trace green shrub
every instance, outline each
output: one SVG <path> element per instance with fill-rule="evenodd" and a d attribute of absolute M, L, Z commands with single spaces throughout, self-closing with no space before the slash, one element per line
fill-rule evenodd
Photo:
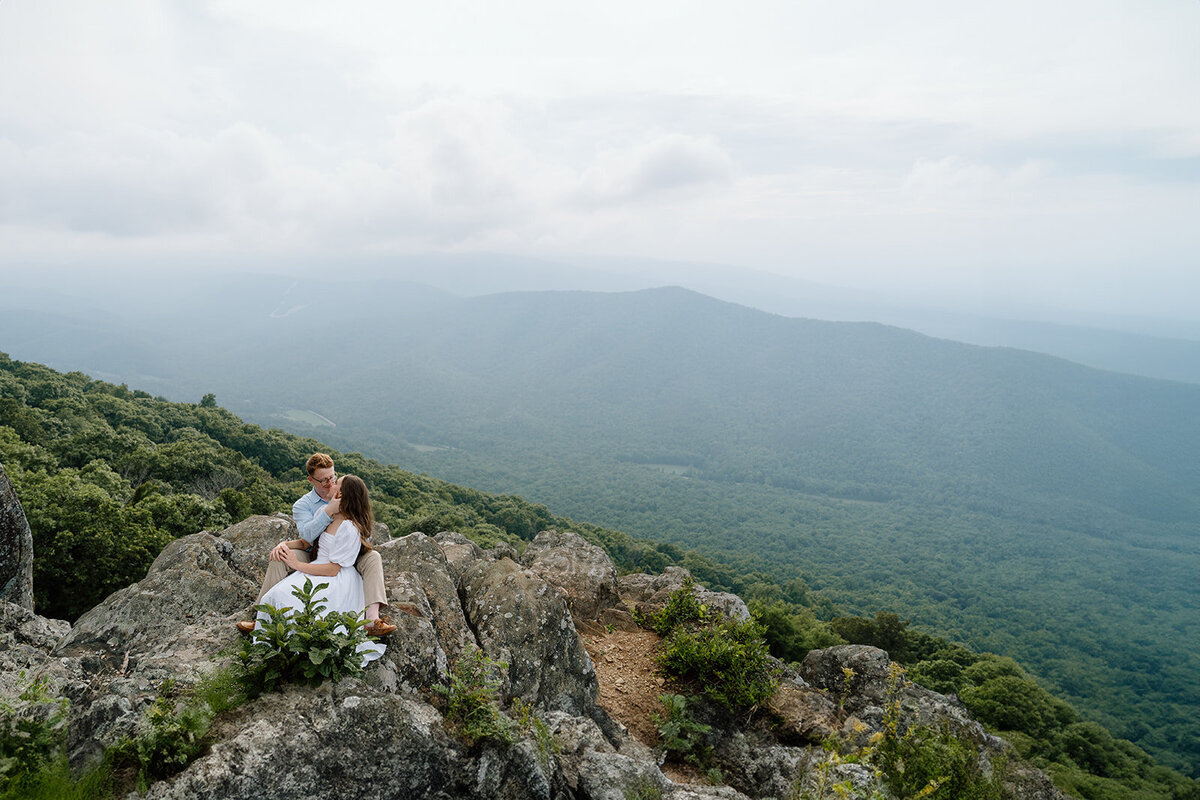
<path fill-rule="evenodd" d="M 695 629 L 684 627 L 676 628 L 663 643 L 657 658 L 658 667 L 669 677 L 734 714 L 755 707 L 768 700 L 777 688 L 777 677 L 762 635 L 762 627 L 753 621 L 726 620 L 717 624 Z"/>
<path fill-rule="evenodd" d="M 1075 721 L 1075 713 L 1067 704 L 1051 695 L 1029 678 L 1005 674 L 988 679 L 978 686 L 968 686 L 961 690 L 959 697 L 977 720 L 1001 730 L 1022 732 L 1037 738 L 1045 738 L 1051 731 Z"/>
<path fill-rule="evenodd" d="M 687 698 L 677 694 L 665 694 L 658 697 L 665 710 L 664 714 L 652 714 L 651 719 L 658 728 L 661 748 L 666 754 L 697 766 L 707 763 L 712 749 L 707 743 L 707 735 L 711 730 L 711 726 L 695 721 L 689 712 Z"/>
<path fill-rule="evenodd" d="M 0 702 L 0 786 L 6 786 L 26 776 L 38 773 L 53 765 L 65 755 L 68 700 L 51 697 L 42 681 L 35 681 L 29 684 L 14 703 Z"/>
<path fill-rule="evenodd" d="M 673 631 L 682 626 L 706 623 L 710 618 L 709 609 L 696 598 L 693 580 L 689 577 L 685 581 L 682 587 L 671 594 L 663 608 L 650 616 L 638 619 L 639 624 L 652 629 L 661 636 L 667 636 Z"/>
<path fill-rule="evenodd" d="M 784 661 L 801 662 L 810 650 L 828 647 L 844 643 L 843 639 L 832 631 L 828 624 L 816 618 L 811 610 L 781 601 L 777 601 L 769 605 L 753 600 L 749 605 L 752 614 L 764 628 L 764 638 L 772 654 Z"/>
<path fill-rule="evenodd" d="M 516 725 L 531 736 L 537 748 L 539 760 L 544 770 L 549 772 L 551 768 L 551 758 L 560 751 L 560 747 L 544 720 L 539 717 L 531 705 L 520 699 L 515 699 L 512 704 L 511 711 Z"/>
<path fill-rule="evenodd" d="M 102 764 L 87 771 L 78 778 L 73 777 L 65 754 L 31 771 L 25 772 L 7 781 L 0 781 L 0 800 L 105 800 L 118 796 L 108 764 Z"/>
<path fill-rule="evenodd" d="M 900 735 L 886 737 L 880 748 L 886 783 L 893 793 L 899 798 L 922 797 L 932 800 L 1002 800 L 1004 796 L 1000 769 L 994 769 L 990 776 L 985 776 L 979 767 L 977 751 L 945 729 L 917 726 Z"/>
<path fill-rule="evenodd" d="M 954 736 L 946 727 L 915 726 L 906 729 L 901 719 L 900 692 L 908 683 L 903 666 L 893 663 L 890 669 L 883 736 L 869 757 L 882 771 L 885 783 L 897 798 L 928 798 L 932 800 L 1001 800 L 1006 796 L 1003 787 L 1003 764 L 995 764 L 990 775 L 985 775 L 980 767 L 976 748 Z"/>
<path fill-rule="evenodd" d="M 636 779 L 632 785 L 624 790 L 623 793 L 625 800 L 662 800 L 663 794 L 661 787 L 650 779 L 644 776 Z"/>
<path fill-rule="evenodd" d="M 176 698 L 164 695 L 157 698 L 146 714 L 143 727 L 137 736 L 124 738 L 108 752 L 108 759 L 115 769 L 131 767 L 137 770 L 139 791 L 144 791 L 152 781 L 168 777 L 179 772 L 204 751 L 206 744 L 204 740 L 214 715 L 211 709 L 203 703 L 179 703 Z"/>
<path fill-rule="evenodd" d="M 288 611 L 265 604 L 256 605 L 254 610 L 266 612 L 271 619 L 245 641 L 236 656 L 242 670 L 242 678 L 247 694 L 252 698 L 273 691 L 288 681 L 316 686 L 327 679 L 336 680 L 363 675 L 362 657 L 358 650 L 359 645 L 370 640 L 364 629 L 368 623 L 357 613 L 333 612 L 320 616 L 325 607 L 313 595 L 328 584 L 313 585 L 311 579 L 306 579 L 304 585 L 292 590 L 303 606 L 289 617 Z"/>
<path fill-rule="evenodd" d="M 448 684 L 434 687 L 446 700 L 445 718 L 470 746 L 487 739 L 506 744 L 512 744 L 514 723 L 499 707 L 498 696 L 499 681 L 495 676 L 496 670 L 505 668 L 503 664 L 492 661 L 481 650 L 475 649 L 459 658 L 450 672 Z"/>

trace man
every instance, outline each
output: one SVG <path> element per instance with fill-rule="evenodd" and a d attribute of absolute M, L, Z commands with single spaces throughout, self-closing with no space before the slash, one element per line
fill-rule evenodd
<path fill-rule="evenodd" d="M 279 543 L 272 551 L 257 604 L 269 589 L 285 577 L 291 570 L 283 561 L 288 549 L 295 551 L 296 559 L 302 562 L 310 561 L 310 548 L 319 542 L 319 538 L 339 509 L 340 503 L 336 489 L 336 474 L 332 457 L 323 453 L 315 453 L 306 461 L 307 479 L 313 488 L 293 505 L 293 517 L 301 538 Z M 371 636 L 382 636 L 395 632 L 396 626 L 380 617 L 380 608 L 387 605 L 386 589 L 383 575 L 382 556 L 374 549 L 361 552 L 355 566 L 363 580 L 366 619 L 371 620 L 365 631 Z M 237 628 L 247 634 L 254 629 L 254 620 L 238 622 Z"/>

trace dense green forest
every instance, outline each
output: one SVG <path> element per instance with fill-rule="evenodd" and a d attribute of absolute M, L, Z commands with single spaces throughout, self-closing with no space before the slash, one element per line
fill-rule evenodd
<path fill-rule="evenodd" d="M 285 510 L 305 488 L 301 466 L 310 451 L 327 448 L 320 442 L 245 423 L 206 395 L 199 403 L 172 403 L 143 392 L 11 359 L 0 352 L 0 462 L 13 482 L 34 531 L 36 603 L 41 614 L 73 618 L 113 591 L 141 577 L 161 546 L 173 537 L 224 526 L 247 515 Z M 604 547 L 623 570 L 660 570 L 671 563 L 689 567 L 703 583 L 743 594 L 765 626 L 773 652 L 796 661 L 811 648 L 846 641 L 868 643 L 887 649 L 921 683 L 940 691 L 957 693 L 975 716 L 1008 738 L 1022 754 L 1046 769 L 1065 790 L 1089 798 L 1200 798 L 1200 784 L 1158 764 L 1136 745 L 1112 737 L 1106 729 L 1047 691 L 1009 657 L 982 654 L 913 628 L 893 612 L 867 617 L 846 613 L 876 602 L 847 603 L 822 586 L 825 576 L 814 574 L 782 582 L 744 551 L 722 558 L 719 542 L 704 542 L 707 555 L 565 518 L 518 497 L 483 493 L 389 466 L 355 453 L 335 453 L 340 471 L 361 474 L 371 486 L 377 514 L 394 532 L 458 530 L 483 543 L 506 540 L 520 547 L 543 528 L 571 529 Z"/>

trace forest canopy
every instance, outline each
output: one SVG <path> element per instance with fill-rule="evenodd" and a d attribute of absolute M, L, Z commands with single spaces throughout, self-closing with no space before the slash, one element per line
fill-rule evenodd
<path fill-rule="evenodd" d="M 976 717 L 1011 740 L 1021 754 L 1048 770 L 1063 787 L 1089 797 L 1200 798 L 1197 783 L 1161 765 L 1133 744 L 1120 740 L 1052 694 L 1010 658 L 978 653 L 940 637 L 914 630 L 894 612 L 882 611 L 872 619 L 845 614 L 801 577 L 782 584 L 750 557 L 718 560 L 670 543 L 657 543 L 553 514 L 549 509 L 516 496 L 489 494 L 388 466 L 355 453 L 339 453 L 316 440 L 244 423 L 206 394 L 199 403 L 172 403 L 143 392 L 12 359 L 0 352 L 0 462 L 15 487 L 34 536 L 34 593 L 38 613 L 73 620 L 111 593 L 140 579 L 161 548 L 171 539 L 203 530 L 217 531 L 249 515 L 285 511 L 308 488 L 301 465 L 312 451 L 332 452 L 340 472 L 360 474 L 371 487 L 377 518 L 398 535 L 454 529 L 485 545 L 505 541 L 520 549 L 542 529 L 574 530 L 605 549 L 622 571 L 660 571 L 671 564 L 687 567 L 703 585 L 741 594 L 749 603 L 775 656 L 798 661 L 811 649 L 844 642 L 873 644 L 908 666 L 913 679 L 937 691 L 956 693 Z"/>

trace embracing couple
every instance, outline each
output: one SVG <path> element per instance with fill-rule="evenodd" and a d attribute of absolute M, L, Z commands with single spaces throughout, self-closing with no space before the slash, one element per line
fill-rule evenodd
<path fill-rule="evenodd" d="M 298 607 L 298 600 L 291 592 L 311 577 L 314 584 L 329 583 L 317 596 L 326 605 L 325 614 L 334 611 L 363 612 L 370 623 L 365 630 L 370 636 L 382 636 L 395 632 L 396 626 L 380 617 L 380 611 L 387 603 L 381 555 L 370 545 L 373 517 L 367 487 L 359 477 L 350 474 L 338 480 L 332 458 L 324 453 L 314 453 L 306 463 L 307 479 L 313 488 L 293 505 L 293 516 L 300 538 L 282 542 L 270 551 L 268 565 L 257 603 L 266 603 L 281 609 Z M 256 620 L 238 622 L 237 628 L 244 633 L 251 633 L 259 620 L 266 621 L 270 618 L 260 611 Z"/>

